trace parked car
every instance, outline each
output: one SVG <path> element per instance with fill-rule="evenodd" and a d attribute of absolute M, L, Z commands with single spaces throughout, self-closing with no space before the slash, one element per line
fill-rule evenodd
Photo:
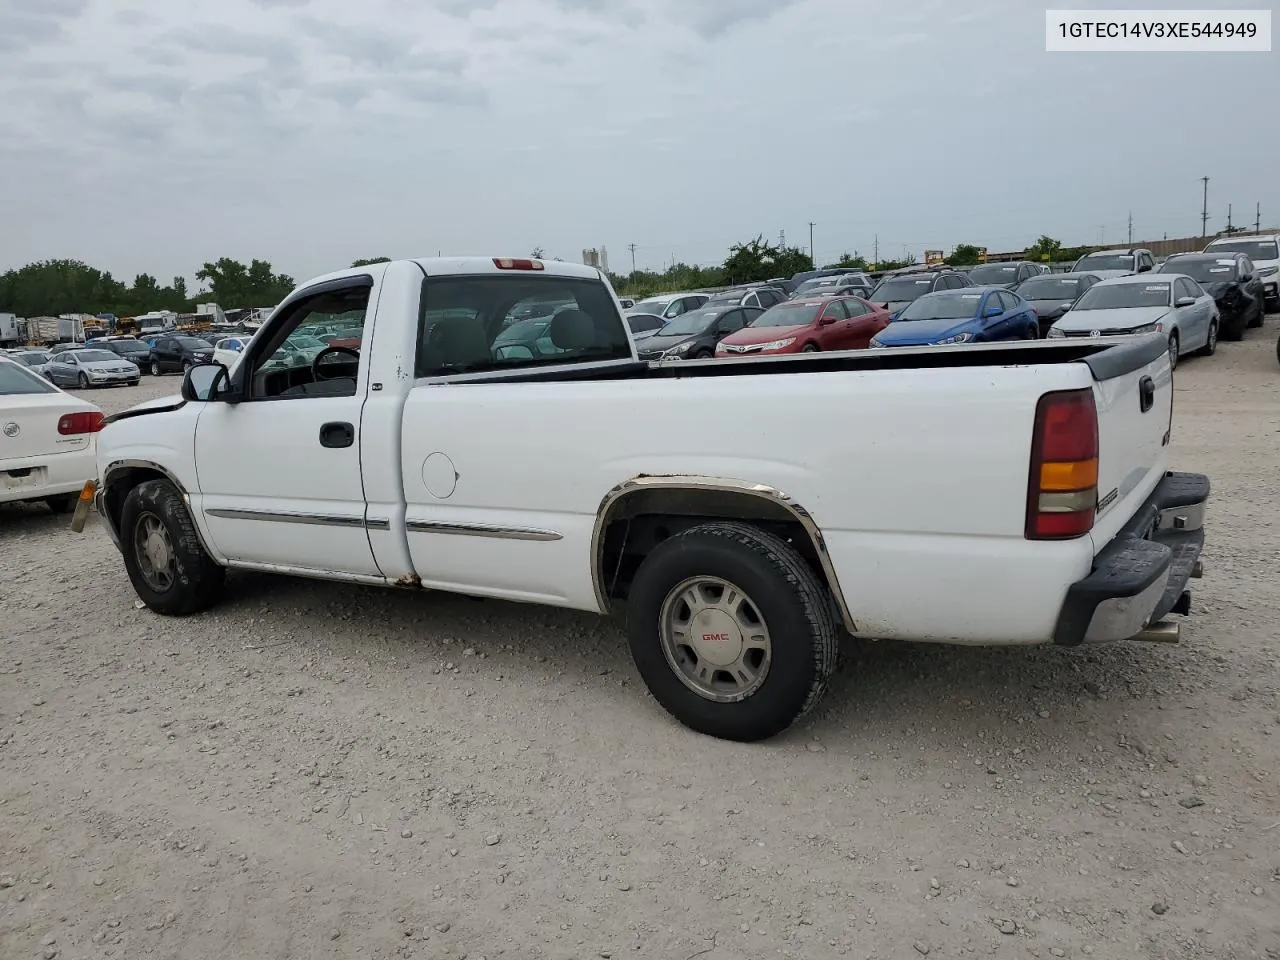
<path fill-rule="evenodd" d="M 661 330 L 638 341 L 636 345 L 640 360 L 677 359 L 704 359 L 714 356 L 717 345 L 725 337 L 742 329 L 764 312 L 759 307 L 744 307 L 730 303 L 715 305 L 709 304 L 701 308 L 668 321 Z"/>
<path fill-rule="evenodd" d="M 111 338 L 100 342 L 98 346 L 103 349 L 109 350 L 138 367 L 140 371 L 147 372 L 150 368 L 150 346 L 136 339 L 130 338 Z"/>
<path fill-rule="evenodd" d="M 815 297 L 783 302 L 762 313 L 743 329 L 724 338 L 716 347 L 716 357 L 865 349 L 873 336 L 889 325 L 888 311 L 855 297 Z"/>
<path fill-rule="evenodd" d="M 1049 337 L 1102 337 L 1151 333 L 1160 333 L 1166 338 L 1171 368 L 1176 366 L 1179 358 L 1192 351 L 1210 355 L 1216 350 L 1220 317 L 1214 301 L 1191 277 L 1171 274 L 1161 274 L 1157 276 L 1133 275 L 1101 280 L 1080 297 L 1069 311 L 1055 322 L 1049 333 Z"/>
<path fill-rule="evenodd" d="M 624 310 L 628 310 L 634 307 L 636 302 L 633 298 L 619 298 L 619 304 Z"/>
<path fill-rule="evenodd" d="M 1028 261 L 1018 262 L 992 262 L 964 268 L 963 271 L 975 285 L 982 286 L 996 285 L 1011 288 L 1022 281 L 1041 275 L 1043 271 L 1041 265 Z"/>
<path fill-rule="evenodd" d="M 663 318 L 655 314 L 635 313 L 628 313 L 625 318 L 628 326 L 634 337 L 641 338 L 651 335 L 662 328 L 666 322 Z"/>
<path fill-rule="evenodd" d="M 1045 274 L 1034 276 L 1019 283 L 1012 290 L 1029 303 L 1036 312 L 1039 323 L 1039 336 L 1046 337 L 1052 324 L 1066 312 L 1081 294 L 1101 279 L 1098 275 L 1089 273 L 1065 273 L 1061 274 Z"/>
<path fill-rule="evenodd" d="M 140 380 L 140 370 L 136 365 L 109 350 L 92 348 L 55 353 L 45 366 L 45 375 L 54 385 L 83 389 L 116 385 L 137 386 Z"/>
<path fill-rule="evenodd" d="M 796 287 L 790 299 L 801 299 L 818 295 L 845 296 L 851 295 L 868 298 L 875 284 L 864 274 L 849 273 L 832 276 L 815 278 L 805 281 Z"/>
<path fill-rule="evenodd" d="M 595 269 L 566 263 L 453 258 L 368 266 L 304 283 L 279 305 L 232 375 L 215 363 L 193 367 L 182 381 L 183 404 L 148 404 L 112 418 L 98 438 L 98 480 L 87 489 L 143 605 L 164 616 L 192 615 L 216 604 L 227 567 L 432 591 L 439 590 L 624 615 L 636 669 L 659 704 L 696 731 L 736 740 L 759 740 L 777 733 L 818 704 L 835 669 L 839 636 L 1010 645 L 1172 639 L 1179 629 L 1165 615 L 1188 610 L 1187 584 L 1198 570 L 1209 478 L 1168 471 L 1173 385 L 1159 338 L 770 357 L 700 364 L 640 364 L 609 287 Z M 306 367 L 264 373 L 267 347 L 316 318 L 355 305 L 366 311 L 365 348 L 343 376 L 321 377 Z M 554 363 L 500 358 L 492 349 L 510 305 L 548 288 L 562 290 L 578 304 L 555 316 L 549 334 L 563 354 Z M 585 442 L 548 444 L 548 425 L 571 424 Z M 470 314 L 437 322 L 433 312 L 466 308 Z"/>
<path fill-rule="evenodd" d="M 667 320 L 698 308 L 705 304 L 710 298 L 710 294 L 700 293 L 677 293 L 651 297 L 638 302 L 626 313 L 644 313 L 657 315 Z"/>
<path fill-rule="evenodd" d="M 1158 269 L 1156 274 L 1179 274 L 1191 277 L 1214 299 L 1220 319 L 1220 336 L 1231 341 L 1241 341 L 1247 328 L 1262 327 L 1265 316 L 1265 287 L 1255 267 L 1245 254 L 1226 251 L 1170 255 Z"/>
<path fill-rule="evenodd" d="M 39 375 L 47 379 L 47 365 L 52 356 L 49 351 L 38 349 L 18 349 L 8 353 L 9 358 L 32 370 Z"/>
<path fill-rule="evenodd" d="M 755 308 L 766 310 L 787 299 L 785 292 L 779 288 L 765 285 L 754 285 L 723 291 L 712 296 L 707 302 L 706 306 L 719 305 L 732 305 Z"/>
<path fill-rule="evenodd" d="M 874 347 L 892 347 L 955 344 L 1038 339 L 1039 321 L 1032 306 L 1012 291 L 1001 288 L 976 287 L 957 290 L 946 290 L 924 295 L 906 306 L 886 329 L 877 334 L 870 344 Z"/>
<path fill-rule="evenodd" d="M 173 372 L 181 372 L 194 364 L 212 361 L 214 346 L 203 339 L 182 335 L 164 335 L 157 338 L 151 348 L 150 373 L 155 376 Z"/>
<path fill-rule="evenodd" d="M 96 450 L 95 437 L 103 422 L 102 410 L 92 403 L 65 393 L 34 372 L 31 368 L 0 354 L 0 503 L 43 502 L 56 512 L 71 511 L 85 483 L 96 476 Z"/>
<path fill-rule="evenodd" d="M 1156 265 L 1154 254 L 1147 248 L 1129 248 L 1098 251 L 1082 256 L 1072 268 L 1072 272 L 1087 272 L 1096 274 L 1105 279 L 1138 274 L 1152 271 Z"/>
<path fill-rule="evenodd" d="M 792 293 L 803 283 L 813 279 L 824 278 L 849 274 L 862 273 L 863 269 L 855 267 L 826 267 L 821 269 L 799 272 L 791 277 L 789 282 L 793 285 Z"/>
<path fill-rule="evenodd" d="M 1266 308 L 1274 312 L 1280 311 L 1280 234 L 1227 237 L 1212 240 L 1205 248 L 1205 253 L 1242 253 L 1250 259 L 1264 285 L 1266 301 Z"/>
<path fill-rule="evenodd" d="M 549 331 L 553 320 L 553 316 L 540 316 L 533 319 L 521 321 L 505 326 L 493 342 L 493 350 L 504 359 L 511 360 L 544 359 L 554 357 L 564 352 L 561 348 L 557 346 Z"/>
<path fill-rule="evenodd" d="M 222 338 L 214 343 L 213 360 L 226 366 L 229 370 L 234 367 L 250 338 L 237 336 Z"/>
<path fill-rule="evenodd" d="M 869 299 L 885 308 L 893 319 L 909 304 L 920 297 L 930 293 L 974 286 L 973 282 L 964 274 L 954 270 L 935 270 L 931 269 L 886 275 L 876 286 Z"/>

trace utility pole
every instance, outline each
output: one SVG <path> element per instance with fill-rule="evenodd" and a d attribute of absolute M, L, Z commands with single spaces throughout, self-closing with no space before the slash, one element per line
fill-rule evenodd
<path fill-rule="evenodd" d="M 1232 221 L 1232 204 L 1229 202 L 1228 211 L 1228 218 L 1227 223 L 1226 232 L 1229 236 L 1234 233 Z"/>
<path fill-rule="evenodd" d="M 810 252 L 811 260 L 815 269 L 817 268 L 816 256 L 814 246 L 814 232 L 815 222 L 810 221 L 808 225 L 809 226 L 810 242 Z"/>
<path fill-rule="evenodd" d="M 874 234 L 873 263 L 873 269 L 878 269 L 878 234 Z"/>
<path fill-rule="evenodd" d="M 1260 209 L 1260 202 L 1256 204 L 1255 223 L 1255 233 L 1260 233 L 1261 222 Z"/>
<path fill-rule="evenodd" d="M 1207 201 L 1207 189 L 1210 178 L 1206 176 L 1201 178 L 1203 183 L 1202 227 L 1202 238 L 1207 237 L 1207 222 L 1208 218 Z"/>
<path fill-rule="evenodd" d="M 635 258 L 637 246 L 633 241 L 628 246 L 631 255 L 632 269 L 632 275 L 636 274 L 636 258 Z"/>
<path fill-rule="evenodd" d="M 1133 238 L 1133 222 L 1132 213 L 1130 210 L 1128 218 L 1128 242 L 1129 246 L 1132 246 Z"/>
<path fill-rule="evenodd" d="M 785 229 L 780 230 L 779 243 L 779 247 L 781 250 L 785 250 L 786 246 Z"/>

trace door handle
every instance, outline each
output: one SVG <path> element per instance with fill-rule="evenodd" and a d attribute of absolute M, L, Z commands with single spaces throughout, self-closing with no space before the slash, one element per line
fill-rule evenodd
<path fill-rule="evenodd" d="M 327 448 L 344 448 L 352 446 L 355 435 L 354 426 L 347 422 L 330 422 L 322 425 L 319 434 L 320 445 Z"/>
<path fill-rule="evenodd" d="M 1139 390 L 1140 412 L 1145 413 L 1152 409 L 1155 399 L 1155 386 L 1153 378 L 1146 376 L 1141 379 L 1139 386 Z"/>

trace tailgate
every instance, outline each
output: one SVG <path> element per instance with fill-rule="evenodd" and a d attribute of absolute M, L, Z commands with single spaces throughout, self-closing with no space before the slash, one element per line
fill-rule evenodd
<path fill-rule="evenodd" d="M 1098 416 L 1099 439 L 1098 514 L 1092 533 L 1096 550 L 1106 545 L 1147 498 L 1167 469 L 1167 450 L 1170 437 L 1173 396 L 1173 374 L 1161 335 L 1156 334 L 1150 339 L 1161 341 L 1144 357 L 1125 350 L 1132 362 L 1110 367 L 1105 363 L 1090 364 L 1095 378 L 1093 389 Z M 1160 353 L 1149 360 L 1157 345 Z"/>

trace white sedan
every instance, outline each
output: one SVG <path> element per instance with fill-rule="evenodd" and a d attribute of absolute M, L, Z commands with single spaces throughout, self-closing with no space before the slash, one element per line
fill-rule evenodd
<path fill-rule="evenodd" d="M 1176 367 L 1179 357 L 1189 353 L 1214 354 L 1218 340 L 1220 317 L 1214 299 L 1204 291 L 1194 279 L 1186 275 L 1146 273 L 1102 280 L 1087 290 L 1050 328 L 1048 337 L 1091 337 L 1159 333 L 1167 338 L 1171 367 Z"/>
<path fill-rule="evenodd" d="M 239 360 L 251 337 L 228 337 L 215 342 L 213 357 L 214 362 L 220 363 L 230 371 Z"/>
<path fill-rule="evenodd" d="M 96 435 L 103 425 L 103 413 L 96 405 L 67 394 L 23 365 L 0 355 L 0 502 L 43 501 L 57 512 L 68 512 L 74 508 L 79 493 L 87 481 L 96 477 Z"/>

